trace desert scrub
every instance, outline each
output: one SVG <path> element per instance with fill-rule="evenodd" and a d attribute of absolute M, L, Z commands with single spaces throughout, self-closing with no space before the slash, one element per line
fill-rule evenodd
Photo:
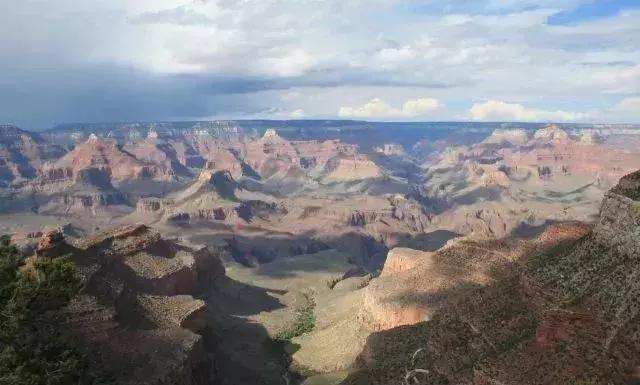
<path fill-rule="evenodd" d="M 296 318 L 292 327 L 279 333 L 276 337 L 276 340 L 290 341 L 291 339 L 313 331 L 316 322 L 314 310 L 316 305 L 312 295 L 304 293 L 305 303 L 296 309 Z"/>
<path fill-rule="evenodd" d="M 40 258 L 27 267 L 22 253 L 9 241 L 9 237 L 0 236 L 0 384 L 23 385 L 46 384 L 50 385 L 87 384 L 110 384 L 115 383 L 111 376 L 107 374 L 72 343 L 72 337 L 68 332 L 62 310 L 76 294 L 80 288 L 80 281 L 75 265 L 70 258 L 62 257 L 51 259 Z"/>
<path fill-rule="evenodd" d="M 631 208 L 631 212 L 634 217 L 640 217 L 640 202 L 636 201 L 632 203 Z"/>
<path fill-rule="evenodd" d="M 368 286 L 372 279 L 373 279 L 373 275 L 370 273 L 368 274 L 367 274 L 359 284 L 358 287 L 358 289 L 362 289 Z"/>
<path fill-rule="evenodd" d="M 333 290 L 337 284 L 343 280 L 343 275 L 339 276 L 337 276 L 329 279 L 326 283 L 328 288 L 331 290 Z"/>

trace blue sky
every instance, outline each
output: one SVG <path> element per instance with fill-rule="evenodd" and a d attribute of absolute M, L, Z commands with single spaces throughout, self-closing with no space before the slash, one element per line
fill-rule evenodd
<path fill-rule="evenodd" d="M 627 9 L 631 9 L 640 7 L 640 1 L 636 0 L 600 0 L 598 1 L 588 1 L 573 7 L 568 8 L 549 17 L 548 23 L 554 25 L 573 24 L 605 17 L 612 17 Z"/>
<path fill-rule="evenodd" d="M 450 120 L 478 120 L 609 122 L 640 123 L 640 1 L 530 0 L 374 0 L 109 0 L 60 1 L 25 0 L 6 4 L 0 17 L 0 122 L 38 129 L 69 121 L 98 121 L 244 118 L 298 119 L 303 118 L 330 118 L 415 121 Z"/>

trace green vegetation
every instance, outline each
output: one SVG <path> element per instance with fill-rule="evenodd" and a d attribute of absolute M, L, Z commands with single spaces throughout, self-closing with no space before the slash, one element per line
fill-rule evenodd
<path fill-rule="evenodd" d="M 304 304 L 296 309 L 296 319 L 292 327 L 278 334 L 275 339 L 279 340 L 290 341 L 292 338 L 297 337 L 314 330 L 316 320 L 314 311 L 315 307 L 315 300 L 309 295 L 304 293 L 305 300 Z"/>
<path fill-rule="evenodd" d="M 106 376 L 90 367 L 87 359 L 76 349 L 69 344 L 70 338 L 65 333 L 62 316 L 60 311 L 78 291 L 79 283 L 74 264 L 67 257 L 35 262 L 32 266 L 25 266 L 23 257 L 16 247 L 10 244 L 8 236 L 1 236 L 0 241 L 0 385 L 18 385 L 99 384 L 110 383 Z"/>
<path fill-rule="evenodd" d="M 326 282 L 327 286 L 330 290 L 333 290 L 337 284 L 343 280 L 343 276 L 337 276 L 332 278 L 331 278 Z"/>
<path fill-rule="evenodd" d="M 368 273 L 360 283 L 359 282 L 358 289 L 362 289 L 368 286 L 374 277 L 371 273 Z"/>
<path fill-rule="evenodd" d="M 315 372 L 302 366 L 293 364 L 291 356 L 298 346 L 291 343 L 292 339 L 312 331 L 315 326 L 315 302 L 310 294 L 303 294 L 305 301 L 303 305 L 299 306 L 296 310 L 296 318 L 292 327 L 279 333 L 272 339 L 268 341 L 268 348 L 272 353 L 281 357 L 281 363 L 283 370 L 283 375 L 287 378 L 293 378 L 297 382 L 301 382 L 304 378 L 318 374 Z"/>

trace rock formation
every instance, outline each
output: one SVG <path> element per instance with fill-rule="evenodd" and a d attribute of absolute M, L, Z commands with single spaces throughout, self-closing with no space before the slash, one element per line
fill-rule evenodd
<path fill-rule="evenodd" d="M 376 151 L 385 155 L 390 156 L 402 156 L 406 155 L 406 153 L 402 145 L 395 143 L 385 143 L 380 147 L 376 148 Z"/>
<path fill-rule="evenodd" d="M 270 129 L 265 132 L 263 137 L 258 140 L 250 140 L 245 142 L 242 151 L 244 161 L 261 175 L 266 178 L 276 175 L 285 175 L 293 168 L 300 168 L 300 156 L 292 144 L 292 143 L 278 135 L 274 129 Z"/>
<path fill-rule="evenodd" d="M 96 214 L 103 209 L 119 208 L 127 211 L 128 201 L 127 197 L 112 185 L 109 171 L 99 167 L 86 167 L 78 170 L 68 175 L 68 179 L 60 178 L 53 182 L 49 180 L 38 179 L 29 186 L 35 192 L 34 196 L 38 208 L 38 212 L 50 214 L 67 214 L 75 212 Z"/>
<path fill-rule="evenodd" d="M 58 146 L 47 143 L 36 134 L 26 132 L 14 126 L 0 125 L 0 187 L 4 187 L 15 183 L 32 179 L 37 176 L 38 171 L 44 162 L 50 161 L 56 159 L 64 154 L 64 150 Z"/>
<path fill-rule="evenodd" d="M 337 182 L 345 182 L 357 180 L 361 180 L 371 178 L 379 178 L 383 176 L 382 172 L 378 166 L 371 160 L 363 156 L 347 157 L 339 156 L 333 158 L 328 161 L 325 167 L 325 175 L 323 179 L 324 183 Z"/>
<path fill-rule="evenodd" d="M 551 226 L 535 240 L 522 242 L 518 252 L 494 265 L 486 278 L 470 286 L 452 286 L 447 292 L 448 300 L 432 313 L 429 321 L 420 322 L 413 326 L 396 328 L 371 335 L 359 358 L 360 369 L 346 380 L 344 384 L 388 384 L 406 376 L 419 378 L 422 383 L 449 384 L 453 383 L 514 385 L 527 383 L 544 385 L 581 383 L 585 381 L 595 384 L 638 382 L 637 358 L 640 354 L 638 308 L 640 291 L 635 278 L 640 270 L 638 260 L 640 239 L 637 208 L 638 172 L 625 177 L 603 200 L 599 222 L 590 230 L 587 226 L 572 224 Z M 461 242 L 446 249 L 447 261 L 458 261 L 464 266 L 474 266 L 479 262 L 474 254 L 460 253 Z M 498 256 L 508 254 L 503 243 L 465 245 L 482 248 Z"/>
<path fill-rule="evenodd" d="M 519 145 L 523 145 L 527 143 L 529 139 L 529 135 L 526 130 L 522 129 L 495 129 L 489 137 L 484 140 L 485 143 L 492 143 L 499 144 L 505 142 L 512 144 Z"/>
<path fill-rule="evenodd" d="M 418 265 L 426 266 L 432 263 L 431 257 L 432 253 L 408 248 L 398 247 L 389 251 L 380 277 L 382 277 L 406 271 L 418 267 Z"/>
<path fill-rule="evenodd" d="M 232 178 L 236 179 L 240 178 L 243 174 L 247 165 L 240 161 L 232 151 L 228 149 L 221 149 L 212 155 L 210 160 L 208 160 L 205 166 L 206 169 L 214 171 L 225 171 L 229 172 Z"/>
<path fill-rule="evenodd" d="M 88 168 L 98 168 L 106 170 L 113 181 L 121 181 L 129 179 L 154 179 L 166 180 L 173 177 L 172 172 L 164 166 L 142 162 L 129 153 L 122 150 L 113 140 L 102 138 L 92 135 L 88 140 L 79 144 L 71 151 L 54 163 L 45 166 L 42 173 L 43 179 L 48 182 L 56 182 L 73 176 L 81 170 Z"/>
<path fill-rule="evenodd" d="M 563 142 L 569 140 L 569 136 L 566 131 L 565 131 L 556 125 L 550 125 L 538 130 L 534 134 L 534 138 L 538 140 L 550 142 Z"/>
<path fill-rule="evenodd" d="M 634 258 L 640 255 L 640 170 L 622 178 L 618 184 L 610 191 L 606 194 L 601 207 L 599 220 L 593 231 L 594 237 L 597 242 L 609 249 L 614 250 L 619 254 Z"/>
<path fill-rule="evenodd" d="M 164 140 L 159 137 L 156 131 L 151 131 L 145 140 L 130 142 L 125 145 L 124 150 L 130 153 L 138 160 L 151 164 L 159 166 L 170 175 L 183 176 L 190 176 L 190 173 L 186 166 L 188 162 L 185 155 L 182 156 L 182 161 L 178 158 L 178 154 L 170 142 Z"/>
<path fill-rule="evenodd" d="M 76 344 L 88 353 L 95 362 L 117 376 L 117 381 L 122 383 L 194 385 L 207 383 L 214 379 L 213 362 L 206 352 L 201 333 L 205 324 L 205 302 L 193 298 L 201 287 L 209 287 L 224 274 L 224 269 L 215 255 L 206 249 L 194 250 L 162 239 L 158 233 L 143 225 L 133 225 L 102 232 L 80 240 L 74 247 L 66 243 L 60 232 L 46 233 L 37 250 L 37 258 L 51 258 L 70 253 L 81 275 L 83 286 L 81 293 L 71 301 L 65 312 L 71 332 L 77 336 Z"/>

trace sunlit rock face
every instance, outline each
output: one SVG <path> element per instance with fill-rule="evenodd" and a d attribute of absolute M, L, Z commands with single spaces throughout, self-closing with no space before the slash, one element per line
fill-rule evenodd
<path fill-rule="evenodd" d="M 151 163 L 146 163 L 138 159 L 133 155 L 122 150 L 116 142 L 110 139 L 100 138 L 93 134 L 86 141 L 77 145 L 74 149 L 52 164 L 45 166 L 45 170 L 44 175 L 54 175 L 60 170 L 67 170 L 62 174 L 67 173 L 73 175 L 83 169 L 92 167 L 108 170 L 112 180 L 117 181 L 132 179 L 159 179 L 164 180 L 171 179 L 173 175 L 172 171 L 164 166 Z"/>
<path fill-rule="evenodd" d="M 551 142 L 563 142 L 569 140 L 569 136 L 568 133 L 556 125 L 550 125 L 542 129 L 538 130 L 534 134 L 534 138 L 538 140 L 546 141 Z"/>
<path fill-rule="evenodd" d="M 522 129 L 497 129 L 492 132 L 492 134 L 483 141 L 486 143 L 494 143 L 499 144 L 505 142 L 513 144 L 522 145 L 528 142 L 530 138 L 529 134 L 526 130 Z"/>
<path fill-rule="evenodd" d="M 618 184 L 609 192 L 605 196 L 600 211 L 600 218 L 594 229 L 594 234 L 597 241 L 609 248 L 629 257 L 637 257 L 640 253 L 640 170 L 622 178 Z"/>

